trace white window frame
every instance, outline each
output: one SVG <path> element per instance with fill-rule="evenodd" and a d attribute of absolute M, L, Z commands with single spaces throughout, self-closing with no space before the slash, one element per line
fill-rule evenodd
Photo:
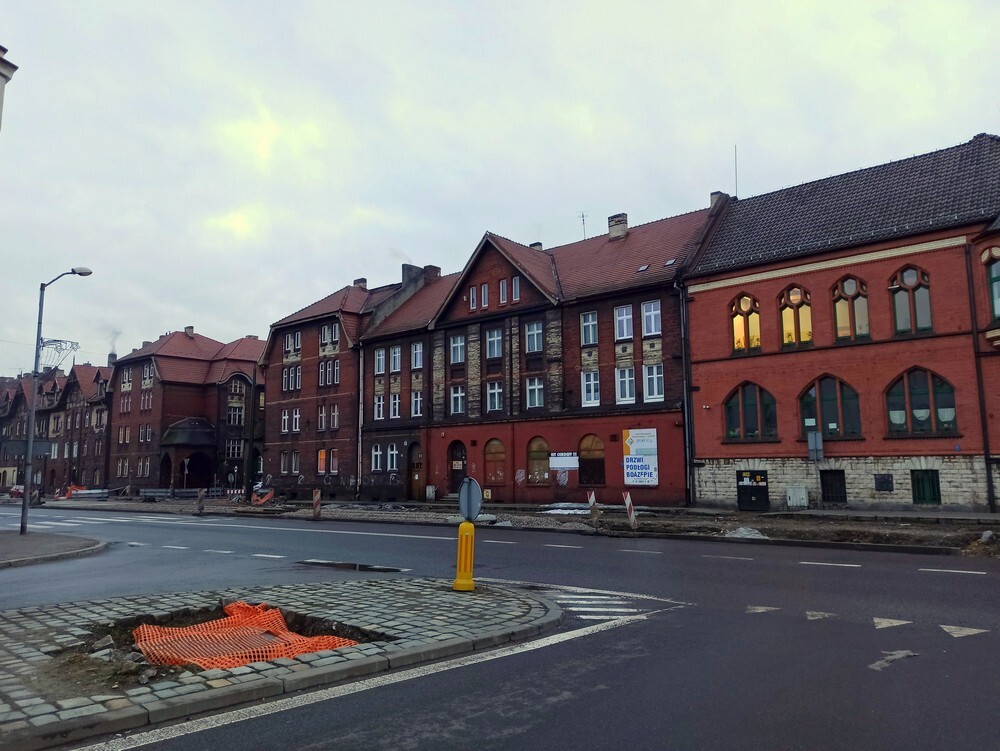
<path fill-rule="evenodd" d="M 525 403 L 527 409 L 541 408 L 544 407 L 544 383 L 542 378 L 537 376 L 530 376 L 525 379 Z"/>
<path fill-rule="evenodd" d="M 329 429 L 333 430 L 339 428 L 339 404 L 330 405 L 330 412 Z"/>
<path fill-rule="evenodd" d="M 450 415 L 465 414 L 465 404 L 466 394 L 464 385 L 452 385 L 450 392 Z"/>
<path fill-rule="evenodd" d="M 301 366 L 297 366 L 295 370 L 295 390 L 301 390 L 301 378 L 302 370 Z"/>
<path fill-rule="evenodd" d="M 384 348 L 376 348 L 374 355 L 375 356 L 374 369 L 375 375 L 381 375 L 385 373 L 386 353 Z"/>
<path fill-rule="evenodd" d="M 598 344 L 598 315 L 597 311 L 587 311 L 580 314 L 581 346 L 592 346 Z"/>
<path fill-rule="evenodd" d="M 646 402 L 660 402 L 664 401 L 664 369 L 662 363 L 643 365 L 644 379 L 644 389 L 643 400 Z"/>
<path fill-rule="evenodd" d="M 326 431 L 326 405 L 324 404 L 318 406 L 317 421 L 317 431 Z"/>
<path fill-rule="evenodd" d="M 518 302 L 520 299 L 520 276 L 513 276 L 511 282 L 511 298 L 512 302 Z"/>
<path fill-rule="evenodd" d="M 299 408 L 294 408 L 292 412 L 292 432 L 300 432 L 301 418 L 301 413 Z"/>
<path fill-rule="evenodd" d="M 583 407 L 600 406 L 600 378 L 598 370 L 590 370 L 581 372 L 581 403 Z"/>
<path fill-rule="evenodd" d="M 401 372 L 401 346 L 397 345 L 390 347 L 389 352 L 390 368 L 390 372 Z"/>
<path fill-rule="evenodd" d="M 633 365 L 625 368 L 616 368 L 616 404 L 631 404 L 635 403 L 635 369 Z"/>
<path fill-rule="evenodd" d="M 462 333 L 450 336 L 450 364 L 464 364 L 466 356 L 465 337 Z"/>
<path fill-rule="evenodd" d="M 503 348 L 502 344 L 503 336 L 503 330 L 499 328 L 487 330 L 486 334 L 487 346 L 487 359 L 493 359 L 502 357 L 503 353 Z"/>
<path fill-rule="evenodd" d="M 642 303 L 642 326 L 643 336 L 656 336 L 661 335 L 662 331 L 661 308 L 661 304 L 660 300 L 650 300 Z"/>
<path fill-rule="evenodd" d="M 281 411 L 281 428 L 280 432 L 284 434 L 289 432 L 289 412 L 286 408 Z"/>
<path fill-rule="evenodd" d="M 399 461 L 399 451 L 395 442 L 388 444 L 386 455 L 387 457 L 387 465 L 386 467 L 387 471 L 392 472 L 398 471 Z"/>
<path fill-rule="evenodd" d="M 480 305 L 482 309 L 488 308 L 489 292 L 489 287 L 488 283 L 483 283 L 480 288 Z"/>
<path fill-rule="evenodd" d="M 391 393 L 389 400 L 389 419 L 397 419 L 401 417 L 400 408 L 401 396 L 397 393 Z"/>
<path fill-rule="evenodd" d="M 469 289 L 468 300 L 469 298 L 469 310 L 477 310 L 477 287 L 473 284 Z"/>
<path fill-rule="evenodd" d="M 615 341 L 629 340 L 633 339 L 632 305 L 619 306 L 614 308 L 615 318 Z"/>
<path fill-rule="evenodd" d="M 423 342 L 411 342 L 411 370 L 421 369 L 423 362 Z"/>
<path fill-rule="evenodd" d="M 499 285 L 499 305 L 507 305 L 507 279 L 505 278 L 500 280 Z"/>
<path fill-rule="evenodd" d="M 280 474 L 288 474 L 288 452 L 283 450 L 280 454 Z"/>
<path fill-rule="evenodd" d="M 530 321 L 525 323 L 524 330 L 525 341 L 524 345 L 526 353 L 539 353 L 543 351 L 543 323 L 540 321 Z"/>
<path fill-rule="evenodd" d="M 499 412 L 503 410 L 503 385 L 501 381 L 491 381 L 487 383 L 487 412 Z"/>
<path fill-rule="evenodd" d="M 384 410 L 385 402 L 384 395 L 379 394 L 374 396 L 373 413 L 373 419 L 378 420 L 384 419 Z"/>
<path fill-rule="evenodd" d="M 411 417 L 418 417 L 422 416 L 422 407 L 423 397 L 422 390 L 411 391 Z"/>
<path fill-rule="evenodd" d="M 338 358 L 333 361 L 333 385 L 339 385 L 340 381 L 340 363 Z"/>
<path fill-rule="evenodd" d="M 382 472 L 382 450 L 380 444 L 373 444 L 371 452 L 371 471 L 376 472 Z"/>
<path fill-rule="evenodd" d="M 291 451 L 291 474 L 298 474 L 300 471 L 300 455 L 298 451 Z"/>

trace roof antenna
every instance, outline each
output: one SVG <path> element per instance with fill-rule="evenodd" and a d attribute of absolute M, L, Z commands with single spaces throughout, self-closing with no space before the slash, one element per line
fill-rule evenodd
<path fill-rule="evenodd" d="M 738 197 L 739 193 L 738 188 L 738 148 L 736 144 L 734 144 L 734 196 Z"/>
<path fill-rule="evenodd" d="M 583 230 L 583 239 L 587 239 L 586 230 L 586 216 L 587 216 L 586 212 L 581 212 L 578 216 L 581 218 Z"/>

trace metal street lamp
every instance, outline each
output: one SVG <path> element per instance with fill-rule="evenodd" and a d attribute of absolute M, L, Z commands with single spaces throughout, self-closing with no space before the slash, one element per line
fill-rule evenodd
<path fill-rule="evenodd" d="M 31 398 L 29 404 L 27 447 L 20 527 L 20 534 L 24 536 L 27 532 L 28 510 L 32 492 L 33 470 L 33 458 L 36 412 L 36 408 L 38 397 L 38 384 L 41 350 L 43 345 L 42 334 L 42 324 L 45 289 L 63 276 L 70 275 L 88 276 L 93 273 L 91 269 L 83 266 L 72 269 L 57 276 L 47 283 L 40 283 L 37 328 L 31 386 Z"/>
<path fill-rule="evenodd" d="M 18 67 L 8 60 L 4 59 L 7 49 L 0 45 L 0 117 L 2 117 L 3 103 L 3 97 L 6 83 L 10 81 Z"/>

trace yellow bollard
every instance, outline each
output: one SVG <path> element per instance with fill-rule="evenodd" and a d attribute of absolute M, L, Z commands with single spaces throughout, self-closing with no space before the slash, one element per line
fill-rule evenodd
<path fill-rule="evenodd" d="M 453 585 L 453 591 L 471 591 L 476 588 L 472 577 L 473 573 L 475 525 L 468 521 L 464 521 L 459 525 L 457 571 L 456 578 Z"/>

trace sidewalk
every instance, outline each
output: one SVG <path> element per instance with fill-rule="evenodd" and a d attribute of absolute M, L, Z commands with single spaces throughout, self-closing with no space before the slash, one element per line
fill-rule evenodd
<path fill-rule="evenodd" d="M 77 536 L 34 531 L 29 529 L 28 535 L 20 535 L 18 531 L 0 531 L 0 569 L 75 557 L 98 552 L 107 547 L 107 543 Z"/>
<path fill-rule="evenodd" d="M 480 650 L 536 636 L 562 622 L 559 607 L 533 592 L 480 583 L 473 592 L 454 592 L 450 581 L 430 579 L 394 579 L 346 581 L 183 593 L 151 597 L 129 597 L 0 611 L 0 747 L 8 751 L 28 751 L 56 746 L 93 736 L 124 731 L 375 673 Z M 99 671 L 102 665 L 98 657 L 85 656 L 93 627 L 142 615 L 164 616 L 169 613 L 217 606 L 221 599 L 267 603 L 288 613 L 334 621 L 376 633 L 378 640 L 344 648 L 255 663 L 239 668 L 206 670 L 175 668 L 142 686 L 135 675 Z M 29 533 L 33 541 L 42 535 Z"/>

